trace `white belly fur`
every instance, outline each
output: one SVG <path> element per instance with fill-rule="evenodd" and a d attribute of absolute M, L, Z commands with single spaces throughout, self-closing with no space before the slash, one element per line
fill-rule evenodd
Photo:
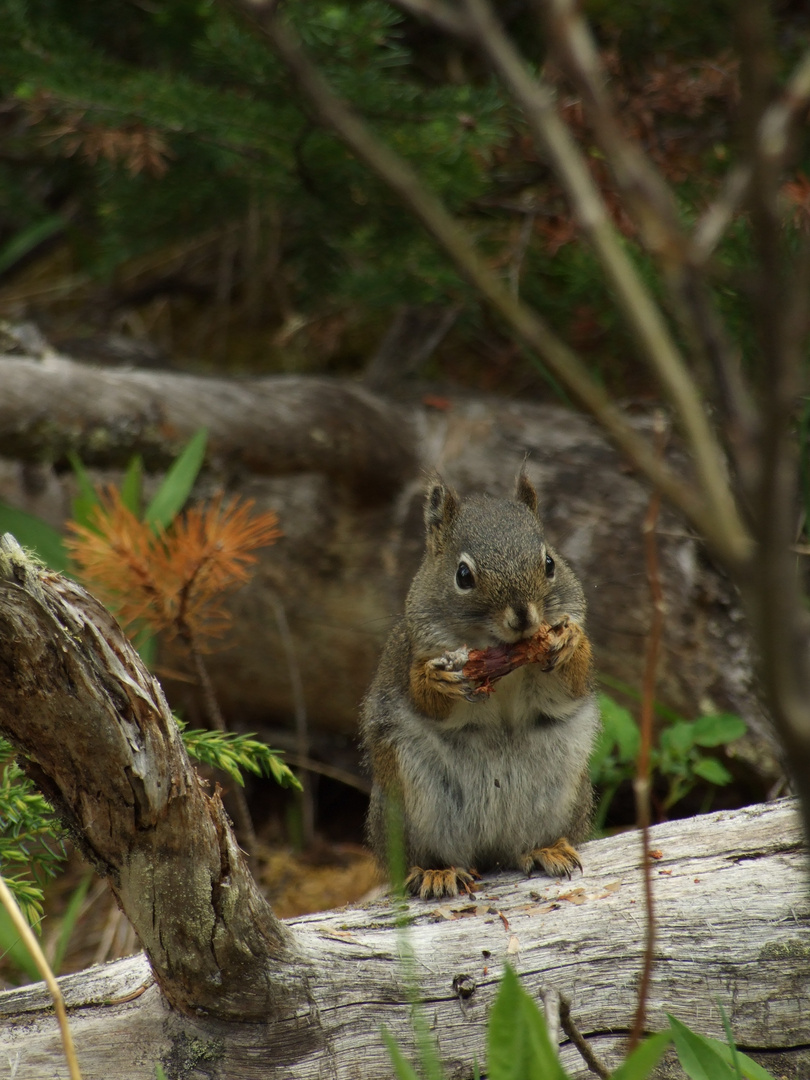
<path fill-rule="evenodd" d="M 572 703 L 562 695 L 556 676 L 526 667 L 512 673 L 499 683 L 493 696 L 480 703 L 458 703 L 447 721 L 431 721 L 413 715 L 396 741 L 409 744 L 408 753 L 400 756 L 404 792 L 408 793 L 405 810 L 410 835 L 420 837 L 419 848 L 410 850 L 413 861 L 422 866 L 436 859 L 445 864 L 487 869 L 497 865 L 518 867 L 520 858 L 533 848 L 550 844 L 563 836 L 576 816 L 574 802 L 580 790 L 577 782 L 587 762 L 599 721 L 597 703 L 591 695 Z M 558 723 L 536 723 L 540 712 L 562 717 Z"/>

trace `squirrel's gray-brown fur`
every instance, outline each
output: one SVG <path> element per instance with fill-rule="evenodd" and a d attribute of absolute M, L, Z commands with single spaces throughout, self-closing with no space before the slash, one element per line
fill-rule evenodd
<path fill-rule="evenodd" d="M 585 599 L 576 575 L 546 543 L 533 486 L 521 472 L 514 501 L 479 496 L 462 499 L 438 480 L 429 486 L 425 507 L 427 550 L 408 593 L 404 616 L 392 630 L 362 709 L 361 734 L 374 779 L 367 832 L 376 855 L 385 864 L 388 829 L 387 803 L 394 798 L 402 809 L 409 888 L 423 897 L 452 895 L 469 886 L 474 872 L 497 868 L 542 869 L 553 875 L 568 874 L 581 863 L 573 846 L 587 836 L 593 803 L 587 763 L 599 721 L 591 674 L 590 644 L 584 631 Z M 550 663 L 521 666 L 502 678 L 492 695 L 474 695 L 477 686 L 461 673 L 469 651 L 531 639 L 543 623 L 553 627 Z"/>

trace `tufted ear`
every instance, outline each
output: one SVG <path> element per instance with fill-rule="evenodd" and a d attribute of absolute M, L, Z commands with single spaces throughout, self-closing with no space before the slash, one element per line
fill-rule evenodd
<path fill-rule="evenodd" d="M 536 490 L 528 478 L 524 465 L 517 478 L 516 484 L 515 497 L 517 501 L 527 506 L 534 516 L 538 517 L 538 498 Z"/>
<path fill-rule="evenodd" d="M 441 550 L 446 532 L 458 514 L 459 502 L 458 497 L 455 492 L 444 484 L 437 476 L 431 483 L 427 492 L 424 509 L 424 516 L 428 549 L 435 554 Z"/>

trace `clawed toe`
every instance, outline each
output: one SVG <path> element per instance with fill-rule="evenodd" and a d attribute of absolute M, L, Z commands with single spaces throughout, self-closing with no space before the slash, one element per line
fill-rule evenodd
<path fill-rule="evenodd" d="M 475 879 L 478 875 L 473 871 L 455 867 L 433 870 L 425 870 L 417 866 L 411 868 L 404 885 L 408 891 L 424 900 L 457 897 L 461 891 L 471 895 L 473 891 Z"/>
<path fill-rule="evenodd" d="M 539 868 L 550 877 L 566 877 L 570 879 L 575 868 L 582 872 L 583 867 L 579 856 L 575 848 L 563 837 L 550 846 L 534 849 L 525 856 L 522 862 L 524 871 L 529 877 L 535 868 Z"/>

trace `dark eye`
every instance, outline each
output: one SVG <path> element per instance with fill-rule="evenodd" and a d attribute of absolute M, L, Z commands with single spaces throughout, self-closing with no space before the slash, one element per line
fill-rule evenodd
<path fill-rule="evenodd" d="M 472 571 L 466 562 L 461 561 L 459 564 L 456 574 L 456 583 L 459 589 L 469 590 L 475 587 L 475 579 Z"/>
<path fill-rule="evenodd" d="M 553 578 L 555 570 L 555 563 L 552 557 L 547 554 L 545 558 L 545 570 L 547 579 Z"/>

